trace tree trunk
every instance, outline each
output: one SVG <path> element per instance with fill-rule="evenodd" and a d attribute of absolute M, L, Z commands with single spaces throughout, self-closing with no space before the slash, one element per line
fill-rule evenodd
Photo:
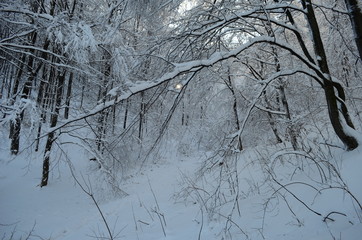
<path fill-rule="evenodd" d="M 67 119 L 69 118 L 69 111 L 71 95 L 72 86 L 73 78 L 73 72 L 71 72 L 69 77 L 67 89 L 66 98 L 64 114 L 64 118 Z"/>
<path fill-rule="evenodd" d="M 315 16 L 314 11 L 311 0 L 301 0 L 303 7 L 306 11 L 307 20 L 310 26 L 310 30 L 312 35 L 312 39 L 314 44 L 314 48 L 317 59 L 318 65 L 326 77 L 323 80 L 324 89 L 326 100 L 328 107 L 328 111 L 330 120 L 334 130 L 339 138 L 344 143 L 348 150 L 352 150 L 358 147 L 358 143 L 355 137 L 349 134 L 348 133 L 342 123 L 343 120 L 340 118 L 343 116 L 345 121 L 349 127 L 354 128 L 352 123 L 349 117 L 348 110 L 344 103 L 344 90 L 342 86 L 332 81 L 325 52 L 323 43 L 321 38 L 320 33 L 319 27 Z M 335 87 L 337 87 L 338 94 L 340 99 L 339 101 L 343 101 L 339 103 L 336 96 Z M 340 115 L 340 111 L 342 112 L 342 116 Z M 343 107 L 339 107 L 338 104 L 339 104 Z"/>
<path fill-rule="evenodd" d="M 141 92 L 141 100 L 140 111 L 139 118 L 140 116 L 139 123 L 139 134 L 138 136 L 141 141 L 143 137 L 143 131 L 145 120 L 145 107 L 144 96 L 144 92 Z"/>
<path fill-rule="evenodd" d="M 54 76 L 54 71 L 50 70 L 48 76 L 47 76 L 45 67 L 44 66 L 42 80 L 47 79 L 49 80 L 45 81 L 41 81 L 39 88 L 37 100 L 37 104 L 40 108 L 41 110 L 41 114 L 37 132 L 36 144 L 35 149 L 36 153 L 39 150 L 40 138 L 43 124 L 46 123 L 46 118 L 47 116 L 46 111 L 50 106 L 50 93 L 51 89 L 50 84 L 53 81 L 51 80 L 56 78 L 56 76 Z"/>
<path fill-rule="evenodd" d="M 127 97 L 126 102 L 125 109 L 124 118 L 123 125 L 123 129 L 126 129 L 127 125 L 128 112 L 129 104 L 129 100 Z"/>
<path fill-rule="evenodd" d="M 235 87 L 231 77 L 230 69 L 228 69 L 228 76 L 226 84 L 230 91 L 232 95 L 233 99 L 233 110 L 235 121 L 235 127 L 238 132 L 241 128 L 240 120 L 238 112 L 237 101 L 237 99 L 235 91 Z M 241 134 L 238 134 L 237 138 L 237 142 L 236 144 L 237 148 L 239 151 L 243 150 L 242 140 L 241 138 Z"/>
<path fill-rule="evenodd" d="M 6 93 L 10 92 L 5 90 L 10 88 L 13 71 L 13 66 L 9 64 L 2 63 L 1 65 L 0 72 L 4 73 L 1 75 L 3 76 L 1 86 L 0 95 L 0 99 L 5 98 L 10 96 L 10 95 Z"/>
<path fill-rule="evenodd" d="M 268 121 L 270 125 L 274 135 L 276 138 L 277 143 L 281 143 L 284 141 L 281 138 L 276 125 L 276 122 L 272 114 L 268 111 L 267 113 L 268 117 Z M 267 105 L 269 109 L 272 109 L 272 107 L 264 91 L 264 100 Z M 277 103 L 278 101 L 278 96 L 277 98 Z"/>
<path fill-rule="evenodd" d="M 40 186 L 43 187 L 47 185 L 48 183 L 49 174 L 50 162 L 50 155 L 53 142 L 56 140 L 55 134 L 56 133 L 52 132 L 48 134 L 45 150 L 44 154 L 43 165 L 42 178 Z M 54 111 L 51 115 L 50 122 L 50 126 L 51 128 L 56 126 L 61 106 L 61 103 L 65 78 L 65 71 L 61 72 L 63 73 L 58 73 L 58 80 L 56 88 L 56 96 L 55 107 Z"/>
<path fill-rule="evenodd" d="M 17 70 L 14 83 L 12 87 L 13 87 L 13 89 L 11 99 L 11 103 L 9 104 L 13 105 L 15 103 L 17 95 L 19 90 L 19 86 L 21 77 L 22 77 L 24 64 L 23 63 L 25 62 L 26 56 L 27 55 L 23 54 L 21 60 L 21 65 Z M 13 139 L 14 129 L 16 129 L 15 125 L 17 124 L 15 119 L 15 121 L 11 121 L 10 124 L 9 138 L 12 139 Z M 15 152 L 14 154 L 16 154 Z"/>
<path fill-rule="evenodd" d="M 98 96 L 98 101 L 100 101 L 104 104 L 106 103 L 107 97 L 107 91 L 109 86 L 110 80 L 111 65 L 110 64 L 111 58 L 110 54 L 108 50 L 104 49 L 104 54 L 102 58 L 103 62 L 104 60 L 104 65 L 102 66 L 103 78 L 102 84 L 99 89 Z M 107 128 L 106 124 L 108 120 L 109 113 L 109 109 L 105 110 L 103 110 L 97 120 L 98 121 L 97 126 L 97 130 L 95 134 L 96 136 L 96 143 L 98 151 L 102 152 L 103 154 L 105 143 L 105 138 L 107 130 Z"/>
<path fill-rule="evenodd" d="M 85 83 L 83 82 L 81 94 L 80 105 L 80 107 L 78 108 L 82 109 L 83 107 L 84 97 L 85 87 Z"/>
<path fill-rule="evenodd" d="M 10 150 L 12 154 L 16 155 L 19 151 L 20 139 L 21 123 L 23 118 L 24 113 L 24 109 L 20 109 L 20 112 L 17 113 L 16 116 L 15 122 L 11 128 L 11 134 L 10 132 L 11 140 L 11 146 Z M 28 56 L 27 69 L 27 71 L 28 77 L 23 87 L 22 93 L 21 95 L 21 99 L 27 99 L 30 95 L 31 89 L 35 76 L 37 73 L 34 69 L 33 71 L 34 63 L 34 58 L 32 55 L 34 53 L 34 49 L 29 52 L 32 54 Z M 35 32 L 31 37 L 31 42 L 33 46 L 36 41 L 37 35 Z"/>
<path fill-rule="evenodd" d="M 345 0 L 345 3 L 348 10 L 350 19 L 352 24 L 352 27 L 354 32 L 356 45 L 359 52 L 360 60 L 361 62 L 362 60 L 362 9 L 359 7 L 362 5 L 358 5 L 358 1 L 362 1 L 360 0 Z"/>
<path fill-rule="evenodd" d="M 280 92 L 280 96 L 283 107 L 286 113 L 286 117 L 288 121 L 288 126 L 287 128 L 288 134 L 290 138 L 291 143 L 294 150 L 297 150 L 298 148 L 297 136 L 299 135 L 297 127 L 294 123 L 293 125 L 292 117 L 290 111 L 288 102 L 286 97 L 285 90 L 284 86 L 281 83 L 278 87 L 278 89 Z"/>

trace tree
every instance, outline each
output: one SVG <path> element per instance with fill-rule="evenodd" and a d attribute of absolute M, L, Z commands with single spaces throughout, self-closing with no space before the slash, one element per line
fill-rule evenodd
<path fill-rule="evenodd" d="M 334 82 L 331 77 L 328 65 L 327 58 L 321 36 L 319 28 L 314 12 L 312 4 L 310 0 L 302 0 L 303 7 L 306 11 L 306 18 L 309 24 L 312 35 L 312 39 L 314 43 L 314 50 L 317 57 L 318 66 L 322 72 L 326 77 L 322 78 L 324 90 L 328 107 L 329 117 L 333 127 L 337 135 L 342 141 L 346 145 L 347 149 L 351 150 L 355 149 L 358 145 L 357 139 L 352 135 L 348 133 L 348 127 L 354 129 L 354 127 L 348 112 L 345 102 L 345 95 L 343 87 L 338 83 Z M 343 125 L 345 121 L 347 125 Z M 340 114 L 341 111 L 342 117 Z"/>
<path fill-rule="evenodd" d="M 362 3 L 358 4 L 358 0 L 345 0 L 345 2 L 347 9 L 348 10 L 352 26 L 355 36 L 355 40 L 357 48 L 359 52 L 360 62 L 362 58 L 362 13 L 361 4 Z"/>
<path fill-rule="evenodd" d="M 45 148 L 42 186 L 47 185 L 52 144 L 60 139 L 58 132 L 68 126 L 66 134 L 85 142 L 105 172 L 112 174 L 114 164 L 122 165 L 120 158 L 128 160 L 130 154 L 147 155 L 171 125 L 174 113 L 181 122 L 181 126 L 172 128 L 173 134 L 192 128 L 199 139 L 213 136 L 219 139 L 222 133 L 225 137 L 220 143 L 238 151 L 256 141 L 251 138 L 241 138 L 245 131 L 266 132 L 271 139 L 284 142 L 289 139 L 292 147 L 298 149 L 298 132 L 296 121 L 301 121 L 300 112 L 309 111 L 301 102 L 312 103 L 311 93 L 306 97 L 306 88 L 323 92 L 331 124 L 337 135 L 349 150 L 358 146 L 354 132 L 344 85 L 338 81 L 330 49 L 326 48 L 327 30 L 321 22 L 329 24 L 328 16 L 338 14 L 332 9 L 320 7 L 316 8 L 310 0 L 291 1 L 263 0 L 250 2 L 245 0 L 228 1 L 194 1 L 195 6 L 188 11 L 179 11 L 178 7 L 181 1 L 135 1 L 134 6 L 128 1 L 72 1 L 60 0 L 27 2 L 19 0 L 12 4 L 7 1 L 0 5 L 1 20 L 10 24 L 16 31 L 1 30 L 7 37 L 0 41 L 0 50 L 6 55 L 0 62 L 2 68 L 8 69 L 9 80 L 3 81 L 3 85 L 11 80 L 14 85 L 8 91 L 2 123 L 12 119 L 11 134 L 13 141 L 13 153 L 17 152 L 22 120 L 27 118 L 26 103 L 35 102 L 38 115 L 34 118 L 38 128 L 36 150 L 45 144 Z M 82 138 L 71 133 L 76 128 L 85 128 L 93 135 Z M 207 115 L 214 128 L 204 125 L 202 129 L 196 127 Z M 341 48 L 348 56 L 350 47 L 348 42 L 341 42 Z M 167 11 L 175 11 L 175 17 L 167 16 Z M 351 88 L 355 82 L 354 78 L 347 81 Z M 182 86 L 179 90 L 173 87 L 179 82 Z M 228 106 L 218 112 L 216 106 Z M 353 59 L 345 57 L 346 65 Z M 7 19 L 10 14 L 17 20 Z M 197 111 L 191 111 L 193 105 L 197 107 Z M 64 108 L 64 118 L 59 112 Z M 207 106 L 211 101 L 215 106 Z M 41 127 L 48 124 L 50 128 Z"/>
<path fill-rule="evenodd" d="M 246 49 L 258 44 L 265 43 L 273 45 L 279 49 L 287 50 L 291 54 L 305 64 L 306 74 L 310 76 L 319 83 L 324 90 L 328 107 L 330 121 L 337 135 L 346 146 L 346 148 L 351 150 L 357 147 L 358 143 L 355 136 L 347 128 L 354 128 L 345 101 L 345 95 L 343 86 L 335 81 L 331 77 L 318 23 L 314 13 L 313 4 L 309 1 L 301 1 L 302 7 L 305 12 L 305 18 L 310 27 L 311 37 L 310 41 L 312 42 L 315 53 L 315 57 L 310 53 L 304 39 L 305 33 L 296 28 L 293 12 L 303 13 L 302 9 L 295 5 L 281 1 L 279 5 L 260 3 L 260 8 L 256 7 L 247 11 L 239 11 L 233 12 L 235 16 L 229 15 L 221 19 L 217 18 L 215 13 L 206 18 L 204 26 L 202 20 L 195 24 L 197 27 L 189 31 L 188 37 L 196 39 L 203 39 L 209 35 L 209 42 L 216 41 L 217 37 L 220 37 L 220 33 L 225 34 L 229 31 L 237 31 L 232 26 L 240 21 L 240 25 L 244 26 L 243 29 L 247 26 L 251 26 L 252 22 L 257 26 L 266 22 L 270 23 L 276 28 L 282 29 L 282 31 L 291 31 L 298 41 L 292 46 L 281 40 L 282 36 L 276 36 L 263 39 L 255 36 L 264 36 L 268 34 L 260 32 L 260 28 L 251 27 L 248 33 L 249 37 L 249 45 L 230 57 L 233 57 Z M 280 10 L 282 9 L 289 21 L 289 25 L 279 20 Z M 248 9 L 240 0 L 240 6 Z M 303 52 L 296 51 L 294 45 Z M 269 16 L 263 13 L 271 14 Z"/>

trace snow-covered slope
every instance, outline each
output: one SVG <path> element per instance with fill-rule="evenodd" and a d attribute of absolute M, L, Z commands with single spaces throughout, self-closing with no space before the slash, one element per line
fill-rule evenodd
<path fill-rule="evenodd" d="M 207 191 L 207 182 L 202 185 L 195 180 L 194 173 L 201 166 L 202 157 L 188 157 L 174 154 L 157 163 L 145 166 L 141 171 L 129 176 L 122 184 L 122 188 L 128 195 L 120 198 L 112 196 L 108 191 L 100 191 L 94 163 L 82 157 L 80 149 L 69 149 L 68 153 L 73 164 L 77 178 L 86 188 L 91 186 L 103 214 L 115 239 L 138 239 L 147 240 L 166 239 L 170 240 L 201 239 L 259 239 L 339 239 L 358 240 L 362 235 L 361 210 L 346 192 L 333 190 L 327 193 L 317 194 L 307 186 L 296 185 L 289 188 L 308 204 L 310 208 L 321 213 L 323 216 L 318 216 L 310 211 L 300 202 L 283 193 L 289 204 L 272 202 L 273 192 L 256 193 L 240 195 L 244 197 L 237 200 L 241 214 L 233 214 L 229 216 L 211 215 L 200 200 L 205 198 L 192 197 L 196 192 Z M 29 239 L 43 239 L 76 240 L 80 239 L 109 238 L 108 231 L 96 206 L 90 197 L 82 191 L 73 178 L 67 162 L 60 159 L 53 167 L 49 187 L 39 188 L 41 172 L 41 156 L 33 155 L 32 159 L 28 159 L 29 154 L 24 152 L 18 157 L 14 159 L 3 151 L 0 160 L 0 239 L 25 239 L 30 234 Z M 361 148 L 351 152 L 340 154 L 338 160 L 340 164 L 342 178 L 348 185 L 349 189 L 359 201 L 362 201 L 362 189 L 360 184 L 362 180 L 362 152 Z M 263 176 L 259 165 L 250 164 L 246 165 L 241 164 L 239 189 L 247 191 L 254 181 L 256 186 L 259 179 L 252 179 L 258 176 Z M 232 209 L 232 202 L 218 209 L 221 213 L 226 209 Z M 189 192 L 190 196 L 184 196 L 191 183 L 194 193 Z M 268 211 L 263 212 L 267 198 L 271 199 L 268 204 Z M 252 158 L 252 154 L 245 154 L 243 161 L 247 163 L 247 157 Z M 322 221 L 328 213 L 332 220 Z M 293 218 L 290 209 L 297 215 Z M 259 186 L 262 192 L 263 186 Z"/>

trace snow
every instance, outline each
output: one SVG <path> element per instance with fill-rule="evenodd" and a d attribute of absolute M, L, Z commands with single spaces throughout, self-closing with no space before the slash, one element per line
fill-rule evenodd
<path fill-rule="evenodd" d="M 307 183 L 309 179 L 297 174 L 290 179 L 285 178 L 291 167 L 280 158 L 303 152 L 285 150 L 274 153 L 264 167 L 254 162 L 258 156 L 252 148 L 239 152 L 238 164 L 240 192 L 238 202 L 241 211 L 239 216 L 230 202 L 220 206 L 214 205 L 215 214 L 208 212 L 212 203 L 211 198 L 203 198 L 211 185 L 218 184 L 210 171 L 205 172 L 206 182 L 198 181 L 194 174 L 201 168 L 204 159 L 197 155 L 187 156 L 171 151 L 156 163 L 146 164 L 141 171 L 130 174 L 124 180 L 121 187 L 128 195 L 123 197 L 117 197 L 99 188 L 100 178 L 96 171 L 96 163 L 88 160 L 81 149 L 73 145 L 65 149 L 69 157 L 60 156 L 52 166 L 52 171 L 49 187 L 39 188 L 41 172 L 41 156 L 26 150 L 19 156 L 14 158 L 6 153 L 5 149 L 7 144 L 6 140 L 1 140 L 0 175 L 0 235 L 8 240 L 14 230 L 14 239 L 24 238 L 32 231 L 30 239 L 35 239 L 39 236 L 45 239 L 69 240 L 108 237 L 106 228 L 100 214 L 91 198 L 81 190 L 72 176 L 68 161 L 71 161 L 75 176 L 86 189 L 90 186 L 113 234 L 118 239 L 169 239 L 173 240 L 196 239 L 224 239 L 224 235 L 234 239 L 309 239 L 341 239 L 358 240 L 362 233 L 362 212 L 348 194 L 341 189 L 329 188 L 319 192 L 306 184 L 299 184 L 303 181 Z M 361 176 L 360 171 L 362 167 L 362 148 L 349 152 L 335 152 L 333 162 L 340 169 L 342 178 L 355 198 L 362 202 Z M 290 180 L 290 184 L 285 186 L 290 191 L 294 193 L 313 210 L 321 214 L 321 217 L 315 214 L 281 188 L 276 191 L 263 191 L 271 184 L 263 181 L 268 178 L 264 171 L 270 165 L 270 170 L 275 171 L 274 180 L 286 183 Z M 289 206 L 277 199 L 280 193 L 288 202 Z M 296 217 L 291 217 L 289 207 L 296 213 Z M 322 221 L 327 216 L 334 220 Z"/>
<path fill-rule="evenodd" d="M 203 69 L 203 68 L 211 66 L 226 59 L 228 59 L 238 55 L 244 51 L 250 48 L 254 45 L 262 43 L 271 43 L 289 51 L 296 57 L 306 64 L 312 70 L 303 70 L 302 68 L 294 70 L 280 72 L 265 81 L 267 82 L 274 80 L 277 74 L 284 75 L 292 74 L 294 72 L 301 72 L 311 76 L 315 76 L 321 74 L 319 67 L 314 64 L 309 62 L 304 56 L 304 55 L 289 44 L 287 42 L 278 40 L 272 37 L 264 36 L 260 36 L 252 39 L 248 42 L 231 51 L 216 52 L 206 59 L 201 60 L 197 60 L 179 63 L 174 63 L 174 69 L 171 71 L 152 81 L 142 82 L 127 82 L 110 90 L 107 95 L 114 96 L 121 92 L 122 95 L 117 98 L 98 105 L 88 112 L 88 113 L 77 116 L 64 122 L 53 128 L 48 129 L 48 133 L 44 134 L 42 138 L 50 132 L 55 131 L 71 123 L 81 120 L 98 113 L 110 107 L 119 103 L 133 95 L 151 88 L 158 86 L 163 83 L 171 80 L 187 72 L 190 73 L 197 72 Z"/>

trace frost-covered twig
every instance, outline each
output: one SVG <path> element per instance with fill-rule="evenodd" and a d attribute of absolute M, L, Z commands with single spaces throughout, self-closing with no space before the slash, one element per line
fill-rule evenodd
<path fill-rule="evenodd" d="M 160 207 L 159 206 L 158 201 L 152 187 L 149 179 L 148 178 L 148 183 L 152 194 L 156 204 L 156 206 L 153 210 L 152 208 L 152 212 L 156 213 L 157 217 L 158 216 L 161 226 L 164 235 L 166 238 L 165 226 L 167 225 L 166 222 L 164 214 L 160 211 Z"/>
<path fill-rule="evenodd" d="M 201 240 L 201 234 L 203 229 L 204 223 L 204 215 L 202 206 L 200 207 L 201 215 L 201 224 L 198 236 L 198 240 Z"/>
<path fill-rule="evenodd" d="M 344 191 L 349 195 L 350 195 L 355 202 L 356 202 L 360 209 L 361 211 L 362 209 L 362 205 L 359 201 L 356 196 L 354 196 L 347 187 L 348 186 L 329 186 L 331 187 L 321 189 L 320 191 L 319 189 L 319 193 L 326 190 L 335 189 L 339 189 Z"/>
<path fill-rule="evenodd" d="M 286 185 L 281 184 L 268 169 L 267 171 L 270 175 L 273 181 L 278 184 L 281 188 L 279 189 L 283 189 L 293 196 L 294 198 L 309 210 L 315 214 L 319 216 L 322 216 L 322 214 L 314 210 L 310 207 L 303 201 L 297 196 L 286 187 Z"/>
<path fill-rule="evenodd" d="M 81 184 L 77 177 L 76 177 L 74 172 L 72 166 L 69 166 L 72 176 L 77 184 L 85 194 L 89 196 L 92 200 L 96 207 L 99 213 L 100 214 L 104 224 L 105 224 L 109 237 L 110 240 L 114 240 L 114 238 L 109 226 L 108 222 L 105 217 L 97 201 L 94 196 L 90 183 L 88 185 L 82 175 L 82 178 L 85 185 L 85 186 Z"/>
<path fill-rule="evenodd" d="M 346 214 L 334 211 L 331 212 L 325 216 L 326 217 L 322 220 L 325 222 L 328 220 L 329 220 L 334 222 L 335 220 L 329 217 L 330 215 L 334 214 L 338 214 L 346 217 L 347 215 Z"/>

